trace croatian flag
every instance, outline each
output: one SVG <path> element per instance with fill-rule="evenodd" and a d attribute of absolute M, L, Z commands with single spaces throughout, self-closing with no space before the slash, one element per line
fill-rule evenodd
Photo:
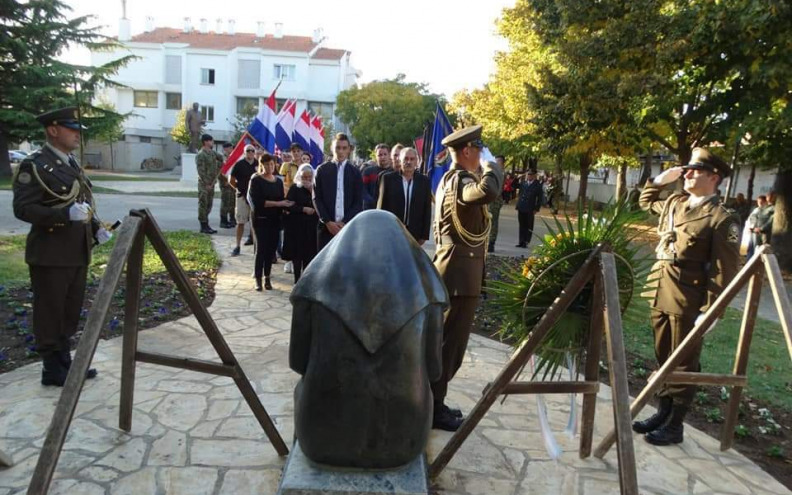
<path fill-rule="evenodd" d="M 292 142 L 292 138 L 295 124 L 295 120 L 296 100 L 289 99 L 284 105 L 277 117 L 276 132 L 275 138 L 277 147 L 281 150 L 288 150 Z"/>
<path fill-rule="evenodd" d="M 267 100 L 265 104 L 260 110 L 258 114 L 248 127 L 247 132 L 269 153 L 274 154 L 275 152 L 277 119 L 276 108 L 275 92 L 274 90 Z"/>
<path fill-rule="evenodd" d="M 311 120 L 308 111 L 304 110 L 299 118 L 295 123 L 293 138 L 296 143 L 299 144 L 303 151 L 307 151 L 310 152 L 311 130 Z"/>
<path fill-rule="evenodd" d="M 324 132 L 321 117 L 317 116 L 312 120 L 311 131 L 311 146 L 310 150 L 312 157 L 312 164 L 314 168 L 318 167 L 324 160 Z"/>
<path fill-rule="evenodd" d="M 240 139 L 223 165 L 220 172 L 224 175 L 230 174 L 233 169 L 233 167 L 244 155 L 244 148 L 249 144 L 257 144 L 246 132 L 242 134 Z"/>

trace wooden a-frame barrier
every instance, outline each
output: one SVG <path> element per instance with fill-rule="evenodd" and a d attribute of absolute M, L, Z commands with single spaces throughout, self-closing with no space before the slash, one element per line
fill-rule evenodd
<path fill-rule="evenodd" d="M 734 429 L 738 417 L 740 396 L 747 383 L 747 373 L 748 356 L 760 300 L 763 277 L 767 276 L 787 345 L 788 351 L 792 360 L 792 313 L 789 296 L 786 292 L 777 259 L 766 244 L 759 247 L 750 259 L 704 315 L 703 320 L 699 322 L 660 368 L 650 376 L 647 384 L 631 405 L 630 414 L 633 418 L 639 413 L 661 385 L 665 383 L 719 386 L 731 387 L 720 439 L 720 450 L 725 451 L 733 445 Z M 747 283 L 748 290 L 732 374 L 674 372 L 677 365 L 691 353 L 707 332 L 710 326 L 721 317 L 732 300 Z M 602 440 L 595 451 L 595 456 L 601 458 L 606 454 L 618 436 L 612 429 Z"/>
<path fill-rule="evenodd" d="M 587 458 L 591 453 L 597 393 L 599 389 L 598 370 L 602 337 L 605 333 L 611 385 L 617 447 L 620 486 L 622 495 L 638 495 L 638 489 L 634 449 L 632 438 L 630 412 L 628 408 L 629 396 L 615 258 L 603 245 L 598 245 L 590 254 L 581 268 L 572 278 L 498 375 L 485 389 L 482 396 L 462 424 L 430 466 L 430 476 L 434 478 L 439 475 L 490 408 L 498 397 L 505 394 L 537 394 L 584 393 L 581 420 L 580 458 Z M 592 314 L 584 370 L 584 381 L 549 381 L 531 382 L 513 381 L 537 349 L 542 340 L 582 290 L 593 278 L 594 284 Z"/>
<path fill-rule="evenodd" d="M 131 429 L 135 370 L 136 362 L 144 362 L 232 378 L 278 454 L 284 456 L 288 454 L 288 449 L 235 357 L 209 313 L 202 304 L 195 289 L 166 240 L 150 212 L 146 209 L 131 211 L 120 227 L 115 245 L 97 291 L 97 296 L 90 311 L 69 373 L 56 408 L 27 493 L 32 494 L 45 494 L 50 484 L 91 362 L 115 291 L 118 285 L 125 266 L 127 267 L 125 316 L 123 334 L 122 368 L 119 427 L 127 432 Z M 137 351 L 138 314 L 142 281 L 144 238 L 149 240 L 223 363 Z"/>

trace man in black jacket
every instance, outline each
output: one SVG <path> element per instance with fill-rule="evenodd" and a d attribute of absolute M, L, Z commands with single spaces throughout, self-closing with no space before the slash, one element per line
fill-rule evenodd
<path fill-rule="evenodd" d="M 430 235 L 431 213 L 432 203 L 430 182 L 427 176 L 415 172 L 418 165 L 418 152 L 413 148 L 407 147 L 400 152 L 401 172 L 383 175 L 381 179 L 377 208 L 391 212 L 399 218 L 419 245 L 423 245 Z"/>
<path fill-rule="evenodd" d="M 356 215 L 362 211 L 363 185 L 360 171 L 347 160 L 352 149 L 348 136 L 342 133 L 337 133 L 333 140 L 333 160 L 322 164 L 317 168 L 313 196 L 314 205 L 319 217 L 317 241 L 317 252 L 321 251 L 326 244 Z"/>
<path fill-rule="evenodd" d="M 519 232 L 519 242 L 515 247 L 526 248 L 531 239 L 533 233 L 535 214 L 539 212 L 543 199 L 543 190 L 542 186 L 535 178 L 535 172 L 529 169 L 525 175 L 525 180 L 521 182 L 517 185 L 518 193 L 518 198 L 516 208 L 518 212 Z"/>

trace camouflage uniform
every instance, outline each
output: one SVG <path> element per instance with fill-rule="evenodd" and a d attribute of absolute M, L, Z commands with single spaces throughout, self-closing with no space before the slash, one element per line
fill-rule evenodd
<path fill-rule="evenodd" d="M 211 211 L 214 194 L 214 188 L 222 158 L 217 152 L 201 149 L 195 158 L 198 176 L 198 218 L 200 222 L 204 223 L 208 222 L 208 217 Z"/>
<path fill-rule="evenodd" d="M 225 221 L 227 219 L 233 221 L 235 216 L 235 212 L 236 190 L 229 184 L 228 179 L 224 174 L 220 173 L 218 177 L 220 183 L 221 199 L 221 204 L 220 213 L 221 221 Z"/>

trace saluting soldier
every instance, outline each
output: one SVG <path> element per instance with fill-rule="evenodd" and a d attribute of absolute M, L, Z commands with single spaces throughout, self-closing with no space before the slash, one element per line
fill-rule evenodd
<path fill-rule="evenodd" d="M 487 205 L 500 197 L 503 180 L 503 169 L 495 163 L 485 163 L 480 179 L 476 174 L 484 145 L 481 139 L 482 127 L 478 125 L 459 130 L 446 137 L 441 143 L 450 150 L 453 163 L 439 184 L 435 204 L 435 229 L 436 253 L 433 262 L 443 279 L 450 297 L 450 306 L 444 316 L 442 359 L 442 373 L 440 379 L 432 384 L 434 399 L 433 428 L 456 431 L 463 421 L 461 411 L 449 408 L 445 403 L 448 384 L 462 364 L 482 286 L 482 276 L 491 223 Z"/>
<path fill-rule="evenodd" d="M 71 365 L 70 339 L 77 331 L 86 286 L 87 272 L 93 244 L 107 242 L 112 236 L 101 224 L 96 216 L 90 181 L 86 177 L 71 152 L 80 146 L 80 131 L 86 129 L 79 123 L 77 107 L 69 107 L 48 112 L 36 117 L 45 128 L 47 142 L 41 149 L 28 156 L 19 166 L 13 179 L 13 209 L 16 217 L 32 225 L 26 241 L 25 260 L 28 264 L 33 294 L 33 327 L 37 351 L 43 358 L 42 385 L 63 386 Z M 94 378 L 97 373 L 91 368 L 86 378 Z"/>
<path fill-rule="evenodd" d="M 214 234 L 218 232 L 210 227 L 208 220 L 212 208 L 215 186 L 219 172 L 223 162 L 222 156 L 213 149 L 214 144 L 212 135 L 204 134 L 201 138 L 202 147 L 195 159 L 198 176 L 198 217 L 201 227 L 199 232 L 209 234 Z"/>
<path fill-rule="evenodd" d="M 650 283 L 653 293 L 651 304 L 651 320 L 654 332 L 656 356 L 660 367 L 681 343 L 735 275 L 738 269 L 740 228 L 739 218 L 721 205 L 717 189 L 722 180 L 729 176 L 729 167 L 722 159 L 703 148 L 694 148 L 689 165 L 669 169 L 647 183 L 640 196 L 639 203 L 642 209 L 660 216 L 658 229 L 661 239 L 656 251 L 658 259 Z M 646 420 L 633 423 L 633 430 L 639 433 L 647 433 L 645 440 L 655 445 L 677 444 L 683 441 L 683 421 L 696 392 L 694 385 L 664 385 L 658 393 L 659 401 L 658 412 Z M 679 371 L 699 372 L 702 342 L 699 342 L 694 352 L 680 364 Z M 673 193 L 665 200 L 659 199 L 663 186 L 674 183 L 684 172 L 684 192 Z"/>

